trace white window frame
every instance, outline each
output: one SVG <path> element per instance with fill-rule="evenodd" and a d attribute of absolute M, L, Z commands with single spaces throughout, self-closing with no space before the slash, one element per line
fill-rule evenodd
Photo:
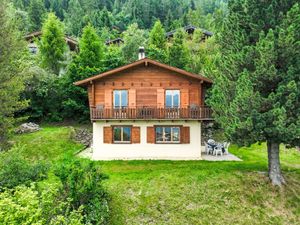
<path fill-rule="evenodd" d="M 159 144 L 164 143 L 181 143 L 181 131 L 180 126 L 156 126 L 155 129 L 155 142 Z M 157 135 L 156 128 L 162 128 L 162 133 L 163 141 L 158 141 L 157 139 Z M 166 134 L 165 129 L 167 128 L 171 128 L 171 141 L 164 140 L 166 139 L 165 134 Z M 179 132 L 178 131 L 178 135 L 179 133 L 178 138 L 180 140 L 176 141 L 173 140 L 174 128 L 177 128 Z"/>
<path fill-rule="evenodd" d="M 165 104 L 166 108 L 180 108 L 180 96 L 181 94 L 179 89 L 173 89 L 171 90 L 166 90 L 165 93 Z M 167 98 L 167 93 L 170 93 L 171 97 L 171 107 L 166 105 L 167 101 L 166 102 Z M 174 98 L 175 92 L 177 93 L 178 91 L 178 106 L 174 106 Z"/>
<path fill-rule="evenodd" d="M 128 103 L 129 99 L 128 98 L 129 94 L 127 89 L 120 89 L 116 90 L 113 90 L 113 107 L 116 109 L 128 108 L 128 104 L 130 103 Z M 122 91 L 126 91 L 127 95 L 127 104 L 126 106 L 122 106 Z M 119 96 L 119 106 L 116 106 L 115 103 L 115 94 L 120 95 Z M 117 93 L 118 91 L 118 94 Z"/>

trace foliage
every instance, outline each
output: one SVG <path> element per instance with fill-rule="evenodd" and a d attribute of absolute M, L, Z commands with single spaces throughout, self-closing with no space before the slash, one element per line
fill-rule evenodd
<path fill-rule="evenodd" d="M 299 127 L 300 117 L 299 108 L 300 104 L 299 55 L 299 29 L 300 13 L 298 4 L 291 5 L 297 1 L 290 1 L 279 3 L 269 3 L 253 0 L 233 1 L 229 9 L 229 16 L 225 23 L 224 28 L 218 41 L 221 53 L 219 61 L 210 103 L 214 110 L 216 120 L 224 128 L 226 135 L 239 144 L 248 145 L 257 141 L 266 141 L 277 145 L 281 143 L 293 145 L 300 142 L 300 131 Z M 269 166 L 269 174 L 273 184 L 279 184 L 283 182 L 280 172 L 278 152 L 274 154 L 274 149 L 267 148 L 270 152 L 269 164 L 274 162 L 270 159 L 273 155 L 278 159 L 278 163 Z M 276 179 L 272 178 L 272 169 L 277 168 Z"/>
<path fill-rule="evenodd" d="M 33 182 L 30 187 L 23 186 L 19 186 L 14 189 L 7 190 L 4 192 L 0 193 L 0 223 L 4 225 L 13 224 L 39 224 L 62 225 L 74 224 L 75 225 L 81 225 L 85 223 L 83 223 L 82 208 L 75 210 L 71 209 L 69 201 L 64 201 L 59 198 L 59 188 L 54 184 L 48 184 L 46 189 L 40 192 Z"/>
<path fill-rule="evenodd" d="M 31 0 L 29 5 L 28 12 L 30 18 L 31 26 L 31 31 L 39 31 L 41 28 L 43 20 L 44 15 L 46 11 L 44 4 L 45 3 L 41 0 Z"/>
<path fill-rule="evenodd" d="M 66 75 L 62 80 L 64 88 L 64 95 L 65 97 L 62 103 L 63 107 L 63 116 L 66 118 L 74 118 L 76 117 L 80 120 L 87 120 L 89 113 L 87 94 L 86 90 L 80 87 L 73 85 L 73 83 L 79 80 L 84 79 L 90 76 L 94 75 L 103 71 L 104 65 L 104 45 L 102 40 L 100 39 L 95 30 L 90 24 L 84 28 L 82 36 L 79 43 L 80 53 L 75 56 L 73 60 L 69 66 L 68 71 Z"/>
<path fill-rule="evenodd" d="M 30 104 L 28 108 L 22 112 L 31 120 L 36 121 L 41 121 L 58 122 L 63 120 L 61 113 L 62 111 L 63 91 L 61 85 L 61 78 L 54 74 L 48 72 L 40 67 L 35 66 L 30 68 L 29 73 L 31 74 L 31 78 L 25 82 L 26 88 L 22 95 L 26 99 L 30 100 Z"/>
<path fill-rule="evenodd" d="M 64 22 L 66 25 L 66 31 L 67 33 L 78 37 L 79 36 L 80 36 L 85 21 L 83 21 L 84 14 L 84 10 L 82 8 L 79 0 L 70 0 L 68 5 L 68 10 L 69 11 L 65 12 L 65 18 Z"/>
<path fill-rule="evenodd" d="M 7 140 L 9 136 L 9 128 L 10 130 L 17 119 L 13 117 L 15 112 L 24 108 L 27 106 L 27 101 L 20 100 L 20 93 L 24 90 L 24 85 L 23 83 L 27 76 L 27 75 L 24 71 L 26 67 L 26 50 L 24 41 L 22 39 L 21 33 L 17 32 L 18 25 L 14 18 L 14 13 L 8 10 L 6 0 L 0 4 L 0 22 L 1 26 L 0 33 L 0 107 L 0 152 L 7 143 Z"/>
<path fill-rule="evenodd" d="M 159 49 L 164 50 L 166 47 L 166 38 L 165 31 L 160 21 L 158 21 L 160 20 L 156 21 L 152 29 L 149 34 L 149 45 L 152 45 L 158 48 Z"/>
<path fill-rule="evenodd" d="M 40 55 L 41 59 L 41 65 L 45 68 L 56 74 L 59 74 L 62 65 L 62 61 L 65 59 L 65 55 L 66 45 L 64 38 L 64 32 L 63 25 L 53 13 L 49 13 L 46 20 L 43 25 L 42 30 L 42 35 L 41 40 L 39 44 Z"/>
<path fill-rule="evenodd" d="M 32 163 L 24 159 L 22 155 L 22 149 L 18 149 L 21 147 L 15 147 L 7 152 L 0 154 L 0 191 L 6 188 L 13 188 L 19 185 L 29 185 L 32 181 L 36 181 L 47 178 L 48 167 L 45 163 L 41 162 Z"/>
<path fill-rule="evenodd" d="M 144 46 L 145 42 L 145 33 L 143 30 L 139 29 L 137 23 L 133 23 L 135 24 L 130 25 L 127 30 L 123 33 L 124 37 L 123 36 L 124 42 L 122 49 L 123 55 L 127 62 L 128 63 L 137 60 L 138 52 L 138 50 L 140 46 Z"/>
<path fill-rule="evenodd" d="M 184 43 L 185 35 L 185 34 L 183 30 L 181 29 L 179 29 L 175 34 L 171 45 L 168 50 L 168 60 L 170 65 L 181 69 L 185 69 L 189 59 L 188 56 L 188 49 L 185 42 Z"/>
<path fill-rule="evenodd" d="M 107 194 L 102 185 L 103 180 L 107 178 L 102 172 L 95 162 L 88 160 L 71 160 L 67 158 L 60 162 L 55 170 L 55 175 L 59 177 L 63 185 L 63 190 L 66 196 L 71 199 L 71 205 L 76 209 L 83 205 L 84 205 L 83 211 L 85 215 L 84 219 L 86 224 L 102 224 L 106 222 L 109 214 L 108 203 L 107 198 L 108 198 Z"/>

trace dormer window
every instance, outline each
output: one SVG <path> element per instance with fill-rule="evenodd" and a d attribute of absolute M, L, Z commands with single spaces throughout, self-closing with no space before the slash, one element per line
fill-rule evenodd
<path fill-rule="evenodd" d="M 180 106 L 180 90 L 166 90 L 165 97 L 165 102 L 166 108 L 179 108 Z"/>
<path fill-rule="evenodd" d="M 123 108 L 127 108 L 128 106 L 128 90 L 114 90 L 113 95 L 114 108 L 118 109 Z"/>

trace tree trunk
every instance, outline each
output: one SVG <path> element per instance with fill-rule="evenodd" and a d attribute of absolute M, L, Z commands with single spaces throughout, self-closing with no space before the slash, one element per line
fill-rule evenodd
<path fill-rule="evenodd" d="M 285 181 L 281 173 L 280 163 L 279 152 L 279 143 L 276 143 L 271 141 L 267 141 L 268 153 L 268 171 L 269 177 L 273 185 L 278 186 L 282 186 L 280 185 L 285 184 Z"/>

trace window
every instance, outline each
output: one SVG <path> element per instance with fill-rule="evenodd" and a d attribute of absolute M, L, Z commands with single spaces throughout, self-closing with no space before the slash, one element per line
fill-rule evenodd
<path fill-rule="evenodd" d="M 113 142 L 116 143 L 131 143 L 131 127 L 123 126 L 117 126 L 113 128 Z"/>
<path fill-rule="evenodd" d="M 155 128 L 156 138 L 156 143 L 180 143 L 180 127 L 163 127 L 159 126 Z"/>
<path fill-rule="evenodd" d="M 128 91 L 126 90 L 114 90 L 113 94 L 114 98 L 114 108 L 124 108 L 128 107 Z"/>
<path fill-rule="evenodd" d="M 166 90 L 166 96 L 165 94 L 166 98 L 165 100 L 166 104 L 166 108 L 179 108 L 180 106 L 180 91 L 178 90 Z"/>

